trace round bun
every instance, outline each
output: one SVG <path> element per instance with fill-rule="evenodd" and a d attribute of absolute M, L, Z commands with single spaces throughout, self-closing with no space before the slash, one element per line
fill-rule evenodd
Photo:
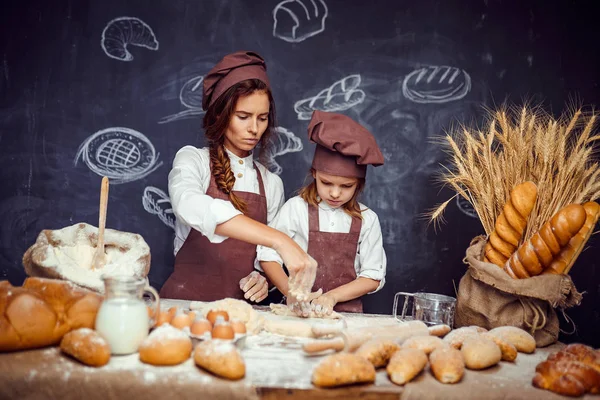
<path fill-rule="evenodd" d="M 139 355 L 140 361 L 149 364 L 160 366 L 173 365 L 179 364 L 190 358 L 192 350 L 192 342 L 189 336 L 182 331 L 168 324 L 164 324 L 154 330 L 141 344 L 139 350 Z"/>

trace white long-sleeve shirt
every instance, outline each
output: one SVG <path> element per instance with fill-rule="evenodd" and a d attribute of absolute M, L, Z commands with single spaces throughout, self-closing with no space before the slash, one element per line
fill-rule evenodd
<path fill-rule="evenodd" d="M 354 266 L 357 276 L 381 281 L 378 287 L 373 293 L 381 289 L 385 283 L 386 267 L 387 261 L 384 249 L 380 224 L 376 213 L 359 203 L 363 217 Z M 309 223 L 308 218 L 308 205 L 301 197 L 297 196 L 290 199 L 283 205 L 275 218 L 269 225 L 285 233 L 295 241 L 306 252 L 308 248 Z M 341 208 L 332 208 L 325 202 L 320 202 L 319 207 L 319 231 L 324 232 L 350 233 L 352 217 Z M 255 268 L 262 271 L 259 261 L 275 261 L 282 265 L 282 260 L 278 253 L 269 247 L 257 246 L 257 256 L 255 264 Z"/>
<path fill-rule="evenodd" d="M 227 221 L 241 213 L 228 201 L 214 198 L 206 194 L 210 181 L 211 174 L 209 149 L 186 146 L 177 151 L 168 179 L 168 187 L 171 203 L 176 220 L 175 225 L 174 254 L 177 254 L 192 228 L 196 229 L 213 243 L 220 243 L 228 238 L 215 233 L 216 226 Z M 253 164 L 253 155 L 242 158 L 227 150 L 232 171 L 236 179 L 233 189 L 239 191 L 259 193 L 259 186 L 255 168 Z M 263 180 L 267 204 L 267 223 L 271 222 L 284 202 L 284 193 L 283 182 L 279 176 L 267 170 L 262 164 L 257 163 Z"/>

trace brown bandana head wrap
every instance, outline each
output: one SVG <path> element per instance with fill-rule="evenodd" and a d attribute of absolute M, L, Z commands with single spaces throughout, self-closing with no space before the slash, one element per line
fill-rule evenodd
<path fill-rule="evenodd" d="M 313 113 L 308 129 L 309 139 L 317 144 L 312 164 L 313 169 L 338 176 L 364 178 L 366 175 L 367 165 L 379 166 L 384 164 L 384 158 L 373 135 L 361 125 L 350 118 L 342 114 L 319 111 Z"/>
<path fill-rule="evenodd" d="M 266 71 L 266 65 L 264 60 L 261 56 L 254 52 L 246 51 L 241 51 L 227 55 L 212 68 L 203 79 L 203 95 L 202 106 L 205 111 L 209 106 L 213 104 L 216 99 L 232 86 L 242 81 L 250 79 L 258 79 L 270 86 Z"/>

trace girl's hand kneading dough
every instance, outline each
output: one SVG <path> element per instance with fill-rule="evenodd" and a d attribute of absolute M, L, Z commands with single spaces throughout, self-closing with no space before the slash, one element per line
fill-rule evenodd
<path fill-rule="evenodd" d="M 263 300 L 267 297 L 268 293 L 268 283 L 265 277 L 256 271 L 252 271 L 249 275 L 241 279 L 239 283 L 240 289 L 245 293 L 244 298 L 253 302 L 257 303 Z"/>
<path fill-rule="evenodd" d="M 322 318 L 331 314 L 337 302 L 333 295 L 329 294 L 330 293 L 326 293 L 312 300 L 311 305 L 313 310 L 317 316 Z"/>
<path fill-rule="evenodd" d="M 297 316 L 306 318 L 310 317 L 312 308 L 311 301 L 316 298 L 322 295 L 322 289 L 320 289 L 316 292 L 310 293 L 307 301 L 299 301 L 292 295 L 288 293 L 286 301 L 287 305 Z"/>

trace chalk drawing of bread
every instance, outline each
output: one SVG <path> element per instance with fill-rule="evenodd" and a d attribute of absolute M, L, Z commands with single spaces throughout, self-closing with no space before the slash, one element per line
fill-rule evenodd
<path fill-rule="evenodd" d="M 163 163 L 158 161 L 159 155 L 150 141 L 141 133 L 130 128 L 118 127 L 111 127 L 97 132 L 88 138 L 80 145 L 75 158 L 74 165 L 76 165 L 80 157 L 89 169 L 101 176 L 106 176 L 111 179 L 111 184 L 120 184 L 144 178 L 158 168 Z"/>
<path fill-rule="evenodd" d="M 443 103 L 461 99 L 468 94 L 471 88 L 471 80 L 469 74 L 465 71 L 455 67 L 447 66 L 427 66 L 414 70 L 403 79 L 402 90 L 404 97 L 416 103 Z"/>
<path fill-rule="evenodd" d="M 270 142 L 267 148 L 266 167 L 272 172 L 278 175 L 282 173 L 283 169 L 276 160 L 276 157 L 289 153 L 302 151 L 303 147 L 302 140 L 292 132 L 281 126 L 275 128 L 274 134 L 270 136 Z"/>
<path fill-rule="evenodd" d="M 170 200 L 166 193 L 160 189 L 148 185 L 144 190 L 142 198 L 142 203 L 145 210 L 151 214 L 156 215 L 166 225 L 174 229 L 175 227 L 175 217 L 172 209 Z"/>
<path fill-rule="evenodd" d="M 134 17 L 120 17 L 109 21 L 102 33 L 101 46 L 108 57 L 122 61 L 133 61 L 133 56 L 128 50 L 128 45 L 143 47 L 152 50 L 158 50 L 159 43 L 152 29 L 144 22 L 138 18 Z"/>
<path fill-rule="evenodd" d="M 346 110 L 355 106 L 361 103 L 365 100 L 365 92 L 357 88 L 361 82 L 361 76 L 357 74 L 346 77 L 333 83 L 330 87 L 319 92 L 317 95 L 297 101 L 294 106 L 294 108 L 300 120 L 310 120 L 313 111 L 318 110 L 332 112 L 336 112 Z"/>
<path fill-rule="evenodd" d="M 276 5 L 273 11 L 273 17 L 274 21 L 273 30 L 273 36 L 292 43 L 297 43 L 324 31 L 325 27 L 325 20 L 328 14 L 327 4 L 323 0 L 285 0 Z"/>

